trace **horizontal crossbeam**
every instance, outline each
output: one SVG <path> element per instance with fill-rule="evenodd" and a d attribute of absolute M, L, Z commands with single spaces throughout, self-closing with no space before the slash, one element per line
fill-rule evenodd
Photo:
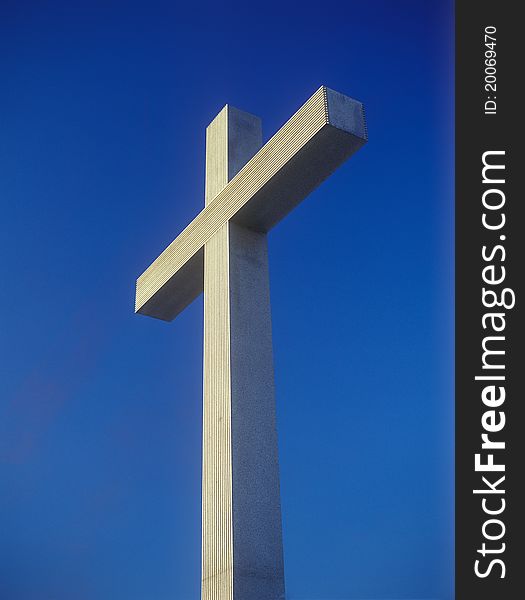
<path fill-rule="evenodd" d="M 267 232 L 309 194 L 341 164 L 367 141 L 367 136 L 362 103 L 322 86 L 253 157 L 224 188 L 195 218 L 159 256 L 137 280 L 135 312 L 170 321 L 203 291 L 204 245 L 225 223 L 231 220 L 255 231 Z"/>

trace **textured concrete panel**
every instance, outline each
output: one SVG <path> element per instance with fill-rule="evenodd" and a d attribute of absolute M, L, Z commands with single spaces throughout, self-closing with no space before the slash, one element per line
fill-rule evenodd
<path fill-rule="evenodd" d="M 206 170 L 205 205 L 207 205 L 224 189 L 226 185 L 257 152 L 262 147 L 262 126 L 260 118 L 231 106 L 227 104 L 206 129 Z M 228 146 L 226 151 L 212 152 L 208 149 Z"/>
<path fill-rule="evenodd" d="M 266 235 L 248 230 L 232 223 L 225 223 L 204 245 L 204 344 L 202 546 L 202 600 L 279 600 L 284 598 L 284 578 L 273 367 L 268 266 Z M 251 115 L 226 107 L 207 128 L 206 201 L 210 203 L 242 166 L 243 158 L 248 161 L 262 143 L 260 121 Z"/>
<path fill-rule="evenodd" d="M 202 600 L 233 600 L 233 548 L 231 418 L 231 369 L 229 289 L 228 224 L 225 224 L 207 243 L 205 248 L 204 307 L 204 358 L 203 429 L 202 516 Z"/>
<path fill-rule="evenodd" d="M 234 600 L 284 600 L 284 576 L 277 431 L 276 426 L 271 318 L 267 242 L 267 235 L 229 223 L 229 263 L 231 344 L 232 428 L 232 476 L 234 568 Z"/>
<path fill-rule="evenodd" d="M 170 321 L 197 296 L 203 285 L 202 260 L 195 259 L 207 241 L 231 219 L 248 228 L 263 232 L 268 231 L 325 179 L 345 160 L 366 142 L 366 130 L 362 104 L 322 86 L 291 118 L 239 171 L 215 196 L 215 190 L 207 192 L 207 204 L 199 214 L 137 280 L 135 311 L 140 313 Z M 248 156 L 254 148 L 248 143 Z M 212 169 L 222 169 L 218 162 Z M 189 262 L 192 268 L 182 269 Z"/>
<path fill-rule="evenodd" d="M 284 600 L 284 576 L 269 284 L 267 241 L 266 232 L 299 203 L 339 165 L 365 143 L 367 136 L 362 104 L 322 86 L 263 147 L 259 118 L 226 105 L 206 130 L 206 181 L 205 208 L 137 280 L 136 312 L 170 321 L 204 289 L 203 448 L 202 485 L 202 600 Z"/>

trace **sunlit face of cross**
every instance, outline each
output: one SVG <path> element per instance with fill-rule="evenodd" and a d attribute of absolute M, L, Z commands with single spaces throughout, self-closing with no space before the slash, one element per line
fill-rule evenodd
<path fill-rule="evenodd" d="M 367 138 L 362 104 L 322 86 L 264 146 L 262 140 L 260 119 L 227 105 L 207 128 L 205 207 L 137 280 L 136 312 L 170 321 L 204 290 L 203 486 L 202 495 L 202 598 L 208 600 L 268 600 L 284 598 L 284 580 L 271 328 L 267 246 L 266 233 L 363 144 Z"/>

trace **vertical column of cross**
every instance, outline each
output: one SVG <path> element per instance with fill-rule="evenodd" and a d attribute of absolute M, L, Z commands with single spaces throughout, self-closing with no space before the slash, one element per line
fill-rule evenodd
<path fill-rule="evenodd" d="M 204 357 L 202 545 L 202 600 L 276 600 L 284 597 L 284 584 L 278 462 L 274 390 L 267 247 L 265 235 L 227 222 L 205 245 L 204 283 Z M 262 145 L 261 124 L 258 118 L 227 105 L 208 127 L 206 135 L 206 204 L 211 201 Z"/>
<path fill-rule="evenodd" d="M 202 493 L 202 600 L 233 600 L 233 537 L 232 490 L 230 329 L 228 247 L 228 228 L 227 223 L 205 244 L 204 289 L 204 350 L 203 373 L 203 470 Z M 207 205 L 228 183 L 228 106 L 226 106 L 206 129 L 206 185 L 205 200 Z"/>

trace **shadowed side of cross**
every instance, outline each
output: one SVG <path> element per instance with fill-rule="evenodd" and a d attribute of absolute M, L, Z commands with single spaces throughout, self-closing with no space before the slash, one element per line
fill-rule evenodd
<path fill-rule="evenodd" d="M 137 280 L 136 312 L 170 321 L 204 290 L 204 355 L 202 497 L 202 600 L 280 600 L 284 598 L 284 576 L 275 403 L 267 242 L 266 233 L 367 140 L 363 109 L 360 102 L 322 86 L 263 147 L 260 119 L 227 105 L 206 130 L 206 206 Z"/>

